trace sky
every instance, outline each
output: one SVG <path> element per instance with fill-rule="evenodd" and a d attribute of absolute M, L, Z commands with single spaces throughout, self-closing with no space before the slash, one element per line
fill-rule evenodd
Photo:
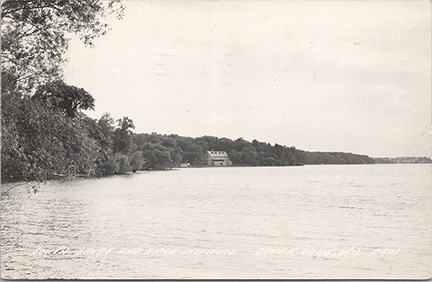
<path fill-rule="evenodd" d="M 116 119 L 126 116 L 133 120 L 136 133 L 156 133 L 196 137 L 207 135 L 275 143 L 309 151 L 326 151 L 349 152 L 377 157 L 420 156 L 431 156 L 431 3 L 427 1 L 268 1 L 261 0 L 207 1 L 202 0 L 162 1 L 124 0 L 126 7 L 124 19 L 106 18 L 112 29 L 106 36 L 94 40 L 95 48 L 87 48 L 74 37 L 71 41 L 65 73 L 65 82 L 85 89 L 95 98 L 96 110 L 86 112 L 91 118 L 100 118 L 105 111 Z"/>

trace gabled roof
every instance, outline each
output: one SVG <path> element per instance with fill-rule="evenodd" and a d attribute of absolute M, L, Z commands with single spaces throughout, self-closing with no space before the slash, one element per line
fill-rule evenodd
<path fill-rule="evenodd" d="M 224 151 L 207 151 L 208 154 L 212 157 L 228 157 L 228 154 Z"/>

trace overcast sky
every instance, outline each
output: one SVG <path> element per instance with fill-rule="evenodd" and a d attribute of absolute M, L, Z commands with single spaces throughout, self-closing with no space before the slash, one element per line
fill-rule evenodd
<path fill-rule="evenodd" d="M 431 4 L 427 1 L 202 1 L 135 1 L 124 1 L 127 6 L 123 20 L 107 19 L 113 29 L 104 37 L 96 40 L 94 49 L 85 48 L 79 41 L 72 39 L 65 73 L 67 83 L 85 88 L 96 100 L 96 110 L 86 113 L 96 119 L 108 111 L 115 119 L 127 116 L 133 120 L 137 133 L 175 134 L 196 137 L 205 135 L 261 141 L 291 146 L 310 151 L 341 151 L 378 156 L 431 156 Z"/>

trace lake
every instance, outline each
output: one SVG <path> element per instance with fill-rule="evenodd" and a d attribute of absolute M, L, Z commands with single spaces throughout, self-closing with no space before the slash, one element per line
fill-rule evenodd
<path fill-rule="evenodd" d="M 40 186 L 38 194 L 28 193 L 26 186 L 17 187 L 1 199 L 1 278 L 38 279 L 54 278 L 77 279 L 237 278 L 322 279 L 385 279 L 430 278 L 432 266 L 432 248 L 431 165 L 425 164 L 375 165 L 325 165 L 294 167 L 263 167 L 189 168 L 149 172 L 101 178 L 84 178 L 68 181 L 52 181 Z"/>

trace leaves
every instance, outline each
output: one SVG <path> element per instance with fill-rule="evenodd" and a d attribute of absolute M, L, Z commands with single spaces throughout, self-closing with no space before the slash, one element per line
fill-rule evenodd
<path fill-rule="evenodd" d="M 76 118 L 78 110 L 83 110 L 94 109 L 94 98 L 86 91 L 84 89 L 73 86 L 66 85 L 63 81 L 57 80 L 58 81 L 50 82 L 39 87 L 35 94 L 32 98 L 44 101 L 48 103 L 47 106 L 61 109 L 64 113 L 64 114 L 70 118 Z"/>
<path fill-rule="evenodd" d="M 117 153 L 121 152 L 122 153 L 127 153 L 128 150 L 130 146 L 130 143 L 132 131 L 129 129 L 134 129 L 135 127 L 132 120 L 127 117 L 123 117 L 122 119 L 117 119 L 118 126 L 114 133 L 114 152 Z"/>
<path fill-rule="evenodd" d="M 92 47 L 94 39 L 105 34 L 109 30 L 109 26 L 101 21 L 107 14 L 114 13 L 122 19 L 124 6 L 119 0 L 105 2 L 98 0 L 6 0 L 1 2 L 1 46 L 2 138 L 1 155 L 2 175 L 17 174 L 28 176 L 44 177 L 53 173 L 92 173 L 96 171 L 96 166 L 112 159 L 114 122 L 108 115 L 96 122 L 79 112 L 83 110 L 94 109 L 94 98 L 82 88 L 65 84 L 62 79 L 62 68 L 66 60 L 65 56 L 69 42 L 67 34 L 76 33 L 86 45 Z M 119 156 L 113 160 L 118 162 L 116 171 L 124 171 L 128 169 L 127 156 Z M 130 128 L 134 128 L 132 121 L 126 118 L 122 127 L 129 139 Z"/>
<path fill-rule="evenodd" d="M 50 81 L 62 78 L 62 66 L 66 61 L 65 54 L 68 48 L 69 39 L 66 34 L 73 33 L 77 34 L 86 46 L 93 47 L 93 39 L 106 34 L 110 26 L 100 21 L 108 14 L 115 13 L 120 20 L 123 15 L 124 7 L 120 1 L 110 1 L 107 5 L 99 0 L 4 0 L 1 5 L 1 31 L 2 35 L 1 46 L 1 60 L 2 72 L 12 73 L 15 77 L 15 91 L 19 91 L 24 94 L 32 94 L 37 87 Z"/>
<path fill-rule="evenodd" d="M 2 175 L 14 174 L 19 173 L 29 176 L 36 176 L 47 175 L 53 173 L 68 173 L 72 167 L 78 172 L 88 173 L 95 170 L 95 161 L 99 150 L 95 141 L 90 138 L 80 122 L 65 117 L 59 109 L 49 108 L 41 101 L 33 99 L 15 97 L 8 95 L 2 99 L 2 116 L 6 117 L 2 124 Z M 16 114 L 20 118 L 13 118 Z M 3 106 L 6 101 L 8 106 Z"/>

